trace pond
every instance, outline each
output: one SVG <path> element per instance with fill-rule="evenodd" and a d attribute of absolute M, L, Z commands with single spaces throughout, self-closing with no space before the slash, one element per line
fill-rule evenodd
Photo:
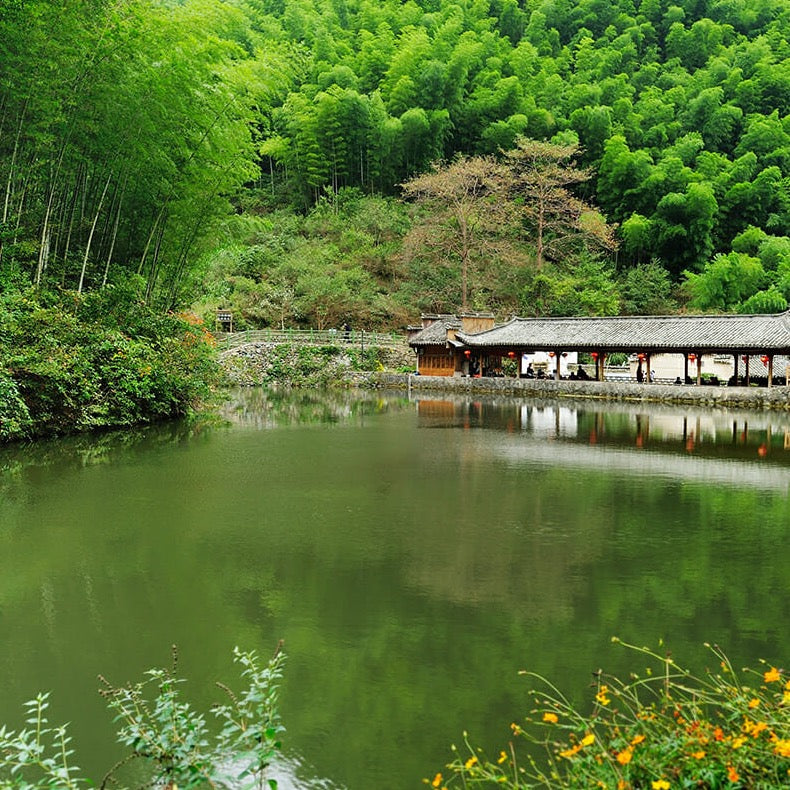
<path fill-rule="evenodd" d="M 234 684 L 233 646 L 269 654 L 283 638 L 287 661 L 281 696 L 285 753 L 277 771 L 284 788 L 415 788 L 447 763 L 466 729 L 475 742 L 497 750 L 531 706 L 530 683 L 518 670 L 543 674 L 583 707 L 590 698 L 591 673 L 641 671 L 642 658 L 611 641 L 613 637 L 670 651 L 679 662 L 701 669 L 715 660 L 703 643 L 719 643 L 737 666 L 763 659 L 780 665 L 790 654 L 790 551 L 790 415 L 770 413 L 714 412 L 509 399 L 408 399 L 402 394 L 278 393 L 255 389 L 231 393 L 222 424 L 172 424 L 139 431 L 8 448 L 0 453 L 0 629 L 0 722 L 21 726 L 21 704 L 41 690 L 52 690 L 51 722 L 70 722 L 79 765 L 98 782 L 117 756 L 111 717 L 97 693 L 99 672 L 116 683 L 140 679 L 147 668 L 169 664 L 171 643 L 177 645 L 189 700 L 205 708 L 217 699 L 214 679 Z"/>

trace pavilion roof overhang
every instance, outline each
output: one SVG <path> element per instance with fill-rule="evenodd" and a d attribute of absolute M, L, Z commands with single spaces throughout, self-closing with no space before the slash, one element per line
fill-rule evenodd
<path fill-rule="evenodd" d="M 435 321 L 423 329 L 409 340 L 409 345 L 413 347 L 418 346 L 424 346 L 447 345 L 450 339 L 451 334 L 454 329 L 456 335 L 461 326 L 461 320 L 453 316 L 443 315 L 438 317 Z"/>
<path fill-rule="evenodd" d="M 509 322 L 479 333 L 456 332 L 456 338 L 464 342 L 469 348 L 527 350 L 614 351 L 660 353 L 719 353 L 790 354 L 790 313 L 764 315 L 701 315 L 531 318 L 513 318 Z"/>

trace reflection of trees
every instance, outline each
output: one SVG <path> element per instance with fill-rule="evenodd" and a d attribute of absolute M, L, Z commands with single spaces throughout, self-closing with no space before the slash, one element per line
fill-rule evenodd
<path fill-rule="evenodd" d="M 292 389 L 285 387 L 271 389 L 255 387 L 229 391 L 227 400 L 223 406 L 222 413 L 225 418 L 236 424 L 260 429 L 295 424 L 318 425 L 343 422 L 405 405 L 405 401 L 399 403 L 397 398 L 385 398 L 380 395 L 364 394 L 357 391 L 331 391 Z"/>

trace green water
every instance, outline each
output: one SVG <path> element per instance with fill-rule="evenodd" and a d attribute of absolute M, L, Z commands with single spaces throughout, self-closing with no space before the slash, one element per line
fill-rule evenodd
<path fill-rule="evenodd" d="M 581 703 L 590 696 L 590 673 L 600 668 L 619 673 L 643 667 L 641 659 L 611 642 L 611 636 L 655 646 L 661 638 L 679 661 L 701 668 L 712 660 L 702 643 L 719 642 L 738 665 L 763 658 L 781 665 L 790 656 L 790 501 L 790 417 L 781 414 L 709 413 L 515 401 L 409 401 L 401 396 L 272 395 L 256 390 L 237 393 L 227 407 L 228 425 L 170 425 L 135 433 L 66 440 L 0 452 L 0 721 L 21 725 L 20 704 L 40 690 L 53 691 L 52 721 L 69 722 L 81 766 L 98 781 L 116 757 L 110 716 L 96 691 L 99 672 L 118 683 L 140 678 L 146 667 L 168 664 L 171 644 L 176 642 L 190 700 L 206 706 L 216 699 L 213 680 L 233 681 L 231 653 L 234 644 L 269 654 L 283 638 L 288 659 L 282 693 L 286 756 L 278 770 L 284 788 L 415 788 L 443 767 L 464 730 L 493 749 L 508 740 L 510 724 L 530 707 L 529 682 L 516 673 L 524 668 L 546 675 Z"/>

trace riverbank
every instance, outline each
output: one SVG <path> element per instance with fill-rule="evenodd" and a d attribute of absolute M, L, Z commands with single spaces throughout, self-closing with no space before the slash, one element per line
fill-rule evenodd
<path fill-rule="evenodd" d="M 759 388 L 755 387 L 726 387 L 682 385 L 642 384 L 626 382 L 610 382 L 501 378 L 435 377 L 406 374 L 379 373 L 369 379 L 369 383 L 385 389 L 404 389 L 421 392 L 442 392 L 464 394 L 495 394 L 522 397 L 589 399 L 612 401 L 678 404 L 721 408 L 764 409 L 790 410 L 790 387 Z"/>
<path fill-rule="evenodd" d="M 407 367 L 412 360 L 404 352 L 390 349 L 369 349 L 363 356 L 358 349 L 333 346 L 308 346 L 255 342 L 219 353 L 218 360 L 226 380 L 232 386 L 256 386 L 279 383 L 295 386 L 314 386 L 348 388 L 368 388 L 479 395 L 504 395 L 518 397 L 549 399 L 566 398 L 621 402 L 687 405 L 710 408 L 790 410 L 790 387 L 741 387 L 649 384 L 632 382 L 607 382 L 540 379 L 489 378 L 423 376 L 393 371 Z"/>
<path fill-rule="evenodd" d="M 163 314 L 144 305 L 133 282 L 83 294 L 70 291 L 12 290 L 0 295 L 0 443 L 37 439 L 101 430 L 132 427 L 185 416 L 211 396 L 218 380 L 213 338 L 198 321 L 187 316 Z"/>

